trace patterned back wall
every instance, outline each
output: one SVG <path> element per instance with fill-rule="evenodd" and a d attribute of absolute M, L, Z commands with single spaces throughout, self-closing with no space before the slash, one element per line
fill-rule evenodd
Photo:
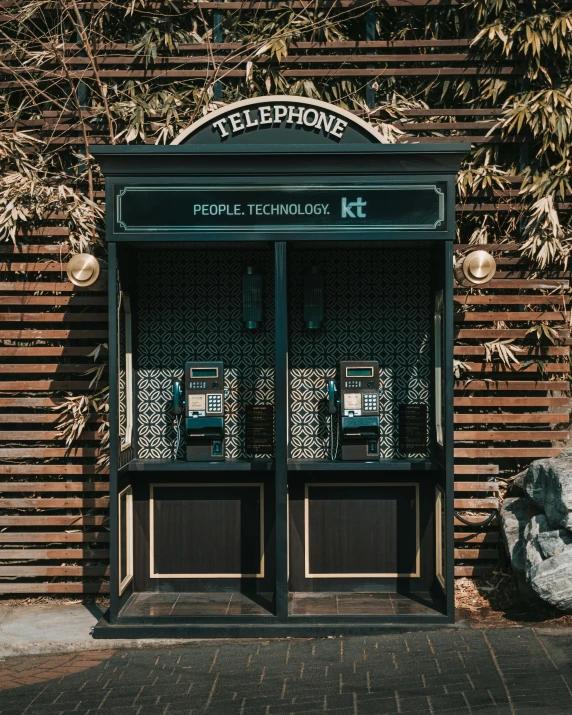
<path fill-rule="evenodd" d="M 424 250 L 358 249 L 292 251 L 289 265 L 291 334 L 289 359 L 290 375 L 290 443 L 292 458 L 326 458 L 329 454 L 328 418 L 325 399 L 327 379 L 336 376 L 340 359 L 366 359 L 379 361 L 381 376 L 380 412 L 381 430 L 380 458 L 414 457 L 423 455 L 401 454 L 398 449 L 398 412 L 400 403 L 428 403 L 432 376 L 432 349 L 431 338 L 432 304 L 429 285 L 430 253 Z M 303 277 L 312 265 L 319 266 L 324 277 L 324 322 L 320 330 L 305 330 L 303 322 Z"/>
<path fill-rule="evenodd" d="M 244 404 L 272 404 L 274 399 L 274 253 L 267 250 L 243 250 L 141 251 L 138 258 L 138 353 L 137 368 L 138 446 L 139 458 L 171 458 L 175 437 L 171 405 L 171 379 L 176 377 L 182 380 L 185 360 L 222 360 L 225 368 L 225 386 L 228 390 L 225 406 L 226 449 L 228 458 L 246 457 L 244 442 Z M 244 329 L 242 319 L 242 276 L 248 265 L 254 265 L 263 275 L 263 319 L 261 327 L 255 330 Z M 184 449 L 181 445 L 178 456 L 183 457 Z"/>
<path fill-rule="evenodd" d="M 295 458 L 327 458 L 329 449 L 325 395 L 327 378 L 336 377 L 339 359 L 378 359 L 381 367 L 381 458 L 408 456 L 398 453 L 398 407 L 400 403 L 428 402 L 431 379 L 431 352 L 430 336 L 432 308 L 429 286 L 429 252 L 414 250 L 367 250 L 326 250 L 290 251 L 289 272 L 290 294 L 290 426 L 291 456 Z M 268 250 L 188 251 L 142 251 L 138 258 L 138 356 L 137 360 L 138 458 L 171 458 L 175 439 L 170 387 L 173 376 L 182 379 L 185 360 L 222 360 L 225 367 L 225 385 L 228 390 L 225 407 L 227 458 L 244 458 L 244 405 L 249 404 L 274 404 L 274 298 L 273 253 Z M 321 330 L 310 331 L 303 327 L 303 276 L 312 264 L 320 266 L 325 282 L 325 319 Z M 242 321 L 242 276 L 247 265 L 254 265 L 264 276 L 264 310 L 261 328 L 251 331 L 244 329 Z"/>

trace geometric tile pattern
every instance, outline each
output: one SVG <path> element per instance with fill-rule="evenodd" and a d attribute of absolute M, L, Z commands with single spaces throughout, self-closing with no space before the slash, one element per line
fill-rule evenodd
<path fill-rule="evenodd" d="M 225 429 L 227 458 L 241 458 L 248 456 L 245 451 L 244 409 L 247 404 L 274 404 L 274 253 L 267 248 L 249 250 L 140 251 L 138 255 L 138 324 L 137 328 L 138 356 L 136 372 L 138 416 L 138 458 L 168 458 L 172 456 L 176 436 L 175 423 L 171 411 L 171 382 L 174 377 L 182 380 L 184 363 L 188 361 L 223 361 L 225 373 Z M 242 319 L 242 277 L 248 265 L 253 265 L 263 275 L 263 319 L 259 328 L 252 330 L 245 329 Z M 184 448 L 181 444 L 178 457 L 183 457 Z"/>
<path fill-rule="evenodd" d="M 295 458 L 323 458 L 329 455 L 329 432 L 325 398 L 327 378 L 336 376 L 339 359 L 378 359 L 381 373 L 380 412 L 382 433 L 380 458 L 426 455 L 401 455 L 398 449 L 398 410 L 401 403 L 428 403 L 431 380 L 432 347 L 430 343 L 432 308 L 429 286 L 429 253 L 421 250 L 365 250 L 344 249 L 340 250 L 291 250 L 289 260 L 289 310 L 291 318 L 289 355 L 291 456 Z M 267 249 L 232 250 L 140 251 L 138 256 L 137 389 L 139 458 L 171 458 L 176 437 L 175 422 L 171 413 L 171 381 L 174 376 L 182 380 L 184 362 L 190 360 L 222 360 L 225 368 L 225 426 L 227 458 L 245 458 L 244 407 L 248 404 L 274 404 L 274 297 L 273 252 Z M 303 279 L 311 265 L 319 265 L 324 277 L 324 323 L 318 331 L 303 328 Z M 260 328 L 251 331 L 244 328 L 242 320 L 242 275 L 248 265 L 254 265 L 263 275 L 263 319 Z M 180 444 L 179 458 L 185 450 Z"/>
<path fill-rule="evenodd" d="M 431 383 L 432 346 L 430 340 L 431 333 L 432 307 L 429 286 L 429 253 L 417 248 L 413 250 L 299 250 L 291 254 L 289 279 L 293 288 L 289 308 L 291 317 L 289 365 L 290 369 L 290 443 L 292 458 L 326 458 L 329 453 L 329 431 L 325 397 L 327 379 L 336 376 L 339 360 L 373 359 L 379 361 L 381 378 L 380 399 L 381 442 L 380 458 L 412 457 L 426 455 L 400 454 L 398 447 L 398 425 L 399 403 L 428 403 Z M 319 266 L 324 279 L 324 322 L 319 330 L 305 329 L 303 323 L 303 278 L 312 265 Z"/>

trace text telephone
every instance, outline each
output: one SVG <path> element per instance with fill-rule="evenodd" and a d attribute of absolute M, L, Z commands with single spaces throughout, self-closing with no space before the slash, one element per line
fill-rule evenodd
<path fill-rule="evenodd" d="M 221 461 L 225 459 L 224 435 L 224 370 L 222 362 L 185 362 L 184 397 L 183 399 L 183 387 L 178 380 L 173 382 L 173 411 L 175 415 L 185 414 L 186 447 L 186 461 Z"/>
<path fill-rule="evenodd" d="M 337 389 L 334 380 L 328 381 L 328 411 L 331 416 L 339 410 L 340 418 L 339 428 L 341 451 L 341 459 L 345 461 L 371 461 L 379 458 L 380 417 L 379 392 L 380 381 L 378 361 L 341 361 L 339 371 L 339 398 L 337 398 Z M 335 459 L 337 444 L 335 449 L 331 449 L 331 458 Z M 331 433 L 331 445 L 334 439 Z M 330 417 L 331 425 L 334 417 Z"/>

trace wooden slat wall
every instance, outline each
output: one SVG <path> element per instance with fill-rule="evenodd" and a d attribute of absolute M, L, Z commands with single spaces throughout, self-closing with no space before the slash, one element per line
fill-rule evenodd
<path fill-rule="evenodd" d="M 98 429 L 104 416 L 93 414 L 83 434 L 68 450 L 58 435 L 58 413 L 52 409 L 68 395 L 89 394 L 94 347 L 106 341 L 106 295 L 75 291 L 65 278 L 68 232 L 62 215 L 19 237 L 18 248 L 0 245 L 0 360 L 3 364 L 0 397 L 0 594 L 103 593 L 107 591 L 107 470 L 98 466 Z M 562 272 L 541 273 L 522 259 L 515 236 L 509 244 L 488 244 L 499 264 L 496 278 L 483 289 L 457 289 L 455 299 L 457 309 L 455 359 L 463 363 L 455 394 L 455 508 L 468 519 L 478 522 L 499 505 L 499 478 L 519 471 L 534 459 L 558 455 L 569 440 L 569 274 Z M 480 63 L 470 51 L 470 37 L 460 39 L 294 43 L 280 67 L 286 79 L 353 79 L 365 82 L 381 77 L 450 82 L 469 77 L 520 77 L 523 67 L 508 58 L 497 64 Z M 113 43 L 96 48 L 102 80 L 144 79 L 153 83 L 198 82 L 213 75 L 215 61 L 227 82 L 246 77 L 247 67 L 237 59 L 244 47 L 237 43 L 181 44 L 177 56 L 163 58 L 150 67 L 134 60 L 133 44 Z M 469 141 L 478 146 L 502 141 L 494 129 L 501 113 L 500 106 L 474 108 L 436 105 L 428 109 L 406 109 L 397 120 L 378 110 L 371 116 L 392 123 L 406 133 L 400 140 L 425 143 Z M 456 576 L 487 574 L 498 564 L 498 521 L 485 528 L 468 526 L 455 519 Z M 83 138 L 74 112 L 45 111 L 41 116 L 5 125 L 29 131 L 60 151 L 81 149 Z M 560 342 L 541 349 L 527 347 L 511 370 L 485 360 L 484 340 L 515 338 L 522 345 L 530 325 L 545 320 L 560 333 Z M 495 211 L 505 216 L 523 209 L 518 197 L 521 177 L 513 176 L 508 189 L 470 197 L 457 207 L 458 220 Z M 265 11 L 274 4 L 255 2 L 202 2 L 201 11 Z M 91 66 L 78 45 L 65 46 L 72 77 L 90 78 Z M 458 4 L 455 0 L 386 0 L 385 6 L 412 11 Z M 87 126 L 90 143 L 107 142 L 100 122 Z M 0 91 L 12 91 L 19 80 L 13 75 L 0 75 Z M 17 70 L 26 80 L 39 76 L 32 65 Z M 336 6 L 366 8 L 369 3 L 340 1 Z M 84 12 L 96 11 L 102 3 L 79 3 Z M 264 55 L 255 59 L 256 67 L 270 67 L 270 59 Z M 19 58 L 4 56 L 1 60 L 17 68 Z M 572 203 L 562 202 L 558 208 L 569 211 Z M 458 256 L 468 247 L 457 245 Z M 147 142 L 155 142 L 150 130 Z"/>

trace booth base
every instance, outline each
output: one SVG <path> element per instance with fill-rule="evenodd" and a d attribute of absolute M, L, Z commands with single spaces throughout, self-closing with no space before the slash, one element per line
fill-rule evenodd
<path fill-rule="evenodd" d="M 211 622 L 195 623 L 122 623 L 110 624 L 106 614 L 93 629 L 93 639 L 174 639 L 249 638 L 281 638 L 296 637 L 300 638 L 373 635 L 436 630 L 444 628 L 465 629 L 469 627 L 464 621 L 455 623 L 453 618 L 441 615 L 425 616 L 394 616 L 374 620 L 370 617 L 355 618 L 352 622 L 341 619 L 327 620 L 322 617 L 317 621 L 308 617 L 301 620 L 280 621 L 274 618 L 263 622 L 219 623 Z"/>
<path fill-rule="evenodd" d="M 287 618 L 279 618 L 271 613 L 269 601 L 262 594 L 248 595 L 237 593 L 146 593 L 134 594 L 125 605 L 114 623 L 109 623 L 108 614 L 94 627 L 94 638 L 216 638 L 239 637 L 317 637 L 347 635 L 362 635 L 454 626 L 454 617 L 444 615 L 438 609 L 438 604 L 427 594 L 372 593 L 324 592 L 289 593 L 289 614 Z"/>

